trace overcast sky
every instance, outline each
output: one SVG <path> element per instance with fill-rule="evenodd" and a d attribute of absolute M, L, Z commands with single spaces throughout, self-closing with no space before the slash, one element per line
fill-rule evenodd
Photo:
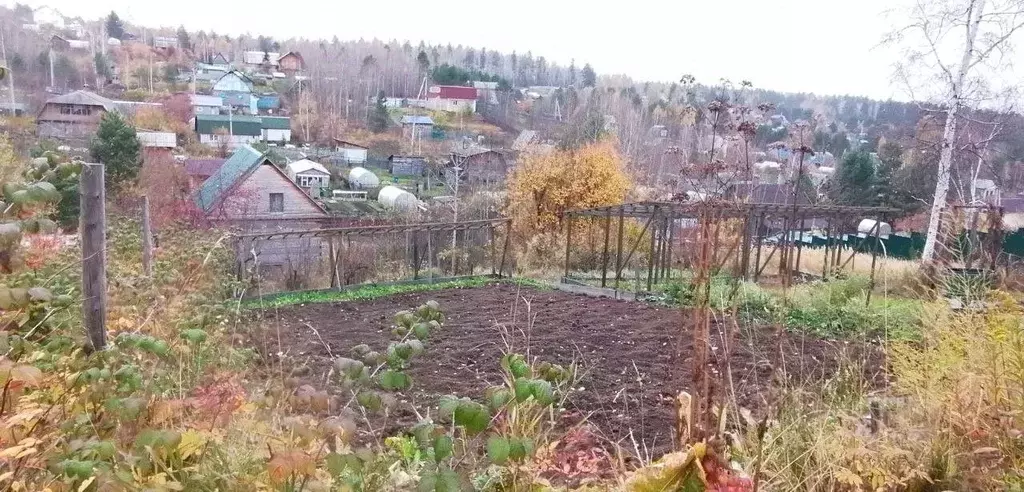
<path fill-rule="evenodd" d="M 459 45 L 535 54 L 564 65 L 574 58 L 579 66 L 588 61 L 599 74 L 622 73 L 639 80 L 673 81 L 685 73 L 693 74 L 700 82 L 713 83 L 722 78 L 751 81 L 757 87 L 782 91 L 864 95 L 880 99 L 909 97 L 890 81 L 895 53 L 877 45 L 896 19 L 883 14 L 899 1 L 867 0 L 840 2 L 833 0 L 712 0 L 639 0 L 595 2 L 591 0 L 534 0 L 504 1 L 466 0 L 426 1 L 292 0 L 287 2 L 258 0 L 240 2 L 200 0 L 150 1 L 126 0 L 22 0 L 33 7 L 49 5 L 69 16 L 96 18 L 113 10 L 132 23 L 153 26 L 185 26 L 189 31 L 203 30 L 226 34 L 270 35 L 281 40 L 289 37 L 357 39 L 393 39 Z"/>

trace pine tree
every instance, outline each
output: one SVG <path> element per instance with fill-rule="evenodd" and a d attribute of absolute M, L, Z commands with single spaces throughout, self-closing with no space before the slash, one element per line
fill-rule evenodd
<path fill-rule="evenodd" d="M 96 135 L 91 142 L 90 153 L 93 159 L 105 165 L 105 176 L 108 189 L 116 190 L 124 184 L 137 176 L 141 166 L 140 153 L 141 145 L 137 139 L 135 129 L 126 123 L 119 113 L 111 111 L 104 114 L 102 118 Z"/>
<path fill-rule="evenodd" d="M 875 167 L 873 158 L 868 152 L 850 152 L 845 155 L 838 169 L 830 190 L 832 200 L 836 203 L 845 205 L 872 206 L 877 202 Z"/>
<path fill-rule="evenodd" d="M 187 31 L 184 26 L 180 26 L 177 31 L 177 38 L 181 49 L 186 50 L 192 49 L 190 37 Z"/>
<path fill-rule="evenodd" d="M 372 113 L 370 116 L 369 129 L 375 133 L 383 133 L 388 128 L 390 118 L 385 103 L 385 95 L 384 91 L 380 91 L 377 96 L 375 105 Z"/>
<path fill-rule="evenodd" d="M 121 40 L 123 39 L 125 35 L 124 26 L 118 15 L 113 11 L 111 11 L 106 20 L 106 30 L 109 37 Z"/>
<path fill-rule="evenodd" d="M 581 73 L 583 86 L 586 87 L 592 87 L 596 86 L 596 74 L 591 65 L 588 62 L 583 68 Z"/>

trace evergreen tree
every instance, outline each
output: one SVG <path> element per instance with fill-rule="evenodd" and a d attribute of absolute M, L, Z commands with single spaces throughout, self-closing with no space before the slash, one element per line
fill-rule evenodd
<path fill-rule="evenodd" d="M 123 23 L 115 12 L 111 11 L 106 20 L 106 30 L 109 37 L 121 40 L 124 38 L 125 32 Z"/>
<path fill-rule="evenodd" d="M 483 71 L 486 67 L 487 59 L 487 52 L 486 48 L 482 48 L 480 52 L 479 59 L 479 69 Z"/>
<path fill-rule="evenodd" d="M 389 124 L 390 117 L 385 104 L 385 94 L 383 90 L 378 93 L 373 111 L 370 116 L 369 129 L 375 133 L 385 132 Z"/>
<path fill-rule="evenodd" d="M 111 111 L 104 113 L 96 135 L 91 142 L 90 151 L 91 157 L 96 161 L 104 164 L 107 189 L 116 190 L 124 184 L 137 176 L 141 166 L 140 153 L 141 145 L 137 139 L 135 129 L 126 123 L 119 113 Z"/>
<path fill-rule="evenodd" d="M 184 50 L 188 50 L 192 48 L 190 37 L 184 26 L 180 26 L 177 31 L 177 37 L 180 48 Z"/>
<path fill-rule="evenodd" d="M 417 62 L 421 73 L 425 73 L 429 71 L 430 65 L 430 61 L 425 51 L 421 50 L 417 57 Z"/>
<path fill-rule="evenodd" d="M 596 87 L 596 74 L 591 65 L 588 62 L 583 68 L 581 73 L 582 81 L 584 87 Z"/>
<path fill-rule="evenodd" d="M 830 194 L 834 202 L 843 205 L 871 206 L 878 202 L 874 160 L 868 152 L 850 152 L 845 155 L 841 162 L 830 188 Z"/>
<path fill-rule="evenodd" d="M 878 157 L 880 161 L 876 173 L 876 193 L 878 200 L 877 205 L 905 209 L 910 208 L 899 191 L 895 182 L 903 166 L 903 149 L 897 142 L 889 141 L 883 141 L 879 146 Z"/>
<path fill-rule="evenodd" d="M 102 53 L 98 52 L 94 56 L 94 62 L 96 73 L 105 79 L 109 80 L 114 76 L 111 70 L 110 65 L 106 57 Z"/>
<path fill-rule="evenodd" d="M 575 86 L 577 77 L 577 71 L 575 65 L 575 61 L 576 60 L 572 59 L 568 68 L 568 84 L 570 87 Z"/>

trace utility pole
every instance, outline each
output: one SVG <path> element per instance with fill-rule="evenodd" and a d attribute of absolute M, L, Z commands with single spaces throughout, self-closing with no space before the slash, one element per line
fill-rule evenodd
<path fill-rule="evenodd" d="M 143 195 L 142 200 L 142 262 L 144 273 L 147 277 L 152 277 L 153 271 L 153 241 L 150 213 L 150 209 L 148 196 Z"/>
<path fill-rule="evenodd" d="M 149 91 L 152 95 L 153 91 L 153 63 L 152 54 L 150 54 L 149 59 Z"/>

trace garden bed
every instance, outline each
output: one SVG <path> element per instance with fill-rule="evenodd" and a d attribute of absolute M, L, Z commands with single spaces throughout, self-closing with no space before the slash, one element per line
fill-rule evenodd
<path fill-rule="evenodd" d="M 670 447 L 675 411 L 673 404 L 675 392 L 690 387 L 692 343 L 690 335 L 683 336 L 681 388 L 673 382 L 674 349 L 684 322 L 681 309 L 504 284 L 401 294 L 369 300 L 287 306 L 266 310 L 264 337 L 256 344 L 266 351 L 281 353 L 292 365 L 309 365 L 308 383 L 334 392 L 341 391 L 325 378 L 331 367 L 331 356 L 347 356 L 351 347 L 364 343 L 381 350 L 387 345 L 392 317 L 397 311 L 413 308 L 430 299 L 439 302 L 447 317 L 443 330 L 431 336 L 426 352 L 411 363 L 412 388 L 401 396 L 421 412 L 436 406 L 440 396 L 451 394 L 480 398 L 487 387 L 501 382 L 499 361 L 509 339 L 515 352 L 526 353 L 528 337 L 531 357 L 566 365 L 577 360 L 584 371 L 564 410 L 567 424 L 587 419 L 608 439 L 633 450 L 633 440 L 659 453 Z M 805 384 L 833 374 L 845 361 L 862 361 L 866 380 L 881 382 L 881 354 L 871 347 L 844 342 L 834 342 L 791 334 L 770 326 L 741 326 L 739 339 L 731 358 L 733 389 L 740 404 L 757 414 L 764 412 L 780 381 Z M 406 405 L 387 426 L 392 428 L 416 422 L 415 413 Z M 712 329 L 713 354 L 722 354 L 718 323 Z M 512 333 L 511 339 L 503 338 L 502 333 Z"/>

